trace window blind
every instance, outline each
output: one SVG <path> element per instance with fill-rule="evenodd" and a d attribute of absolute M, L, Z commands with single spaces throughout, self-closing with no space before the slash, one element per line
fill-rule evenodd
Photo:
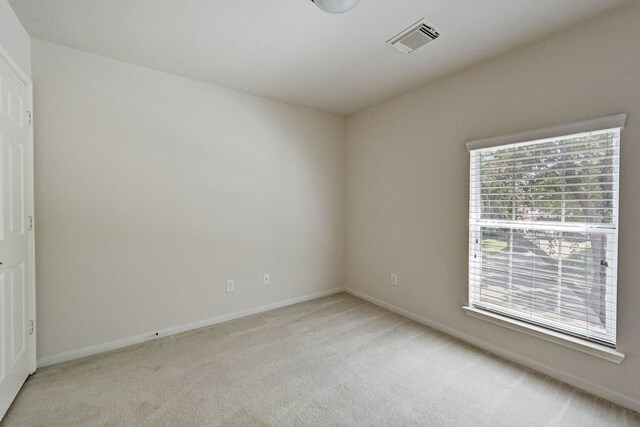
<path fill-rule="evenodd" d="M 620 137 L 620 127 L 516 142 L 511 142 L 508 137 L 499 139 L 503 145 L 487 146 L 487 140 L 471 151 L 470 190 L 469 305 L 611 346 L 616 343 L 616 289 Z"/>

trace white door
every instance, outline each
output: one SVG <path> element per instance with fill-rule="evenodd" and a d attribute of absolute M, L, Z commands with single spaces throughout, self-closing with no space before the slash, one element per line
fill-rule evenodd
<path fill-rule="evenodd" d="M 31 122 L 31 86 L 23 81 L 5 59 L 0 50 L 0 202 L 0 322 L 0 418 L 1 420 L 29 374 L 35 370 L 35 341 L 33 337 L 34 302 L 33 271 L 31 263 L 33 247 L 32 243 L 31 184 L 32 155 Z"/>

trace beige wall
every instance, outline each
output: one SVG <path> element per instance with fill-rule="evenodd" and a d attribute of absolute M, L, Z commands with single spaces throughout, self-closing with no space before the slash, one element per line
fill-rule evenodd
<path fill-rule="evenodd" d="M 25 73 L 29 76 L 31 75 L 31 66 L 30 37 L 18 19 L 10 5 L 6 0 L 0 0 L 0 46 L 10 55 L 12 59 L 21 69 Z"/>
<path fill-rule="evenodd" d="M 438 323 L 460 336 L 472 337 L 487 347 L 640 411 L 640 287 L 637 282 L 640 274 L 640 107 L 640 3 L 633 4 L 532 45 L 527 46 L 361 112 L 348 119 L 348 287 Z M 599 117 L 622 112 L 630 114 L 622 136 L 618 342 L 620 351 L 626 352 L 627 358 L 619 365 L 465 316 L 461 306 L 467 303 L 468 200 L 469 158 L 464 145 L 465 141 Z M 400 286 L 388 285 L 391 272 L 400 274 Z"/>
<path fill-rule="evenodd" d="M 37 272 L 38 358 L 46 363 L 84 354 L 81 349 L 344 286 L 346 119 L 209 85 L 33 40 L 33 75 L 35 91 L 35 164 Z M 225 279 L 236 279 L 236 293 L 226 294 Z M 262 285 L 262 273 L 271 273 L 271 286 Z"/>

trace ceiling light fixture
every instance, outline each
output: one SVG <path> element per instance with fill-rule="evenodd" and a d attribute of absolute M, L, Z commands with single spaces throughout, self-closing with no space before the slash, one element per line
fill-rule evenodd
<path fill-rule="evenodd" d="M 355 7 L 360 0 L 311 0 L 317 7 L 324 11 L 329 13 L 336 14 L 344 13 L 350 10 Z"/>

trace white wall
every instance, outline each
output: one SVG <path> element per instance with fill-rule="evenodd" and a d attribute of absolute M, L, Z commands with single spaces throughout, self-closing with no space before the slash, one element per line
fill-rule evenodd
<path fill-rule="evenodd" d="M 38 360 L 53 361 L 67 352 L 344 286 L 345 230 L 346 119 L 197 82 L 34 40 L 33 45 L 33 75 L 35 95 L 35 167 L 37 264 Z M 236 293 L 225 293 L 225 279 L 236 279 Z M 272 285 L 262 286 L 262 273 L 272 273 Z"/>
<path fill-rule="evenodd" d="M 27 76 L 31 76 L 31 39 L 13 11 L 7 0 L 0 0 L 0 46 L 8 53 L 11 58 Z"/>
<path fill-rule="evenodd" d="M 0 0 L 0 44 L 7 52 L 24 73 L 31 76 L 31 64 L 30 37 L 18 19 L 13 10 L 6 0 Z"/>
<path fill-rule="evenodd" d="M 640 58 L 638 48 L 640 37 L 640 4 L 633 4 L 532 45 L 527 46 L 361 112 L 348 119 L 348 287 L 436 322 L 456 333 L 473 337 L 489 347 L 586 388 L 640 410 L 640 312 L 639 262 L 640 246 Z M 468 199 L 469 159 L 464 145 L 465 141 L 593 118 L 621 112 L 630 114 L 622 136 L 618 341 L 620 350 L 626 353 L 626 359 L 619 365 L 465 316 L 461 307 L 467 303 Z M 400 273 L 400 286 L 388 286 L 391 272 Z"/>

